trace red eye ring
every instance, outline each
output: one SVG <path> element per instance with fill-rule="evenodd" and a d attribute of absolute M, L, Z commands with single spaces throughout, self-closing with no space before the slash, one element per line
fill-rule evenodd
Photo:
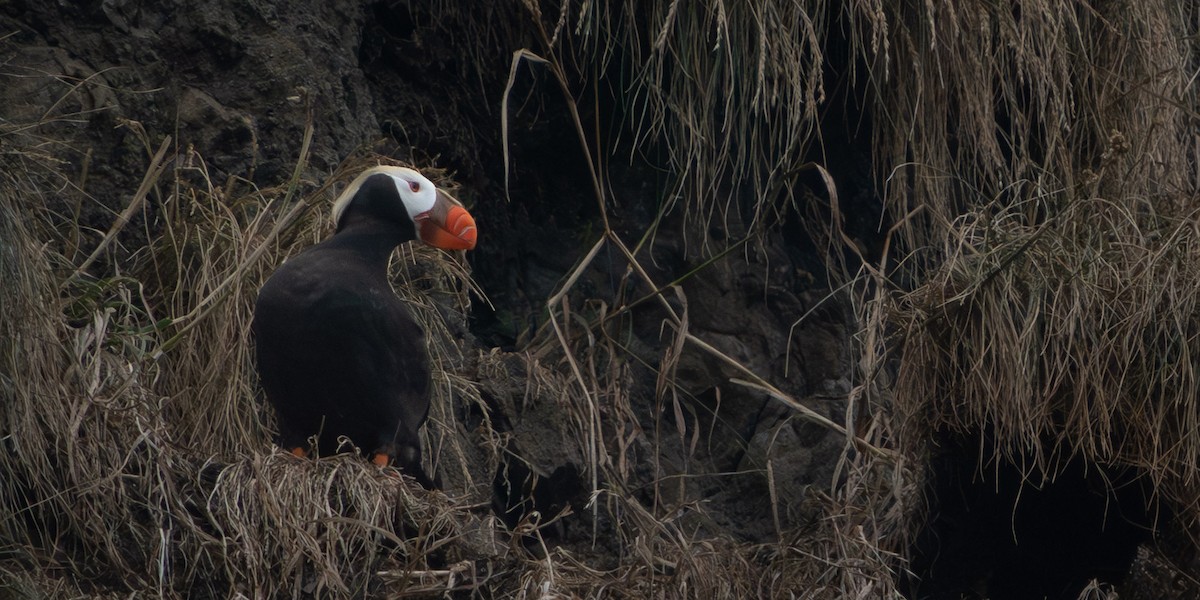
<path fill-rule="evenodd" d="M 410 190 L 415 193 L 420 191 L 421 186 L 419 182 L 415 181 L 410 181 L 409 184 Z"/>

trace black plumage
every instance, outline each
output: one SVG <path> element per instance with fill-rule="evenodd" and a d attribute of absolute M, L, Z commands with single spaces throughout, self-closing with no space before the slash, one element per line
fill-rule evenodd
<path fill-rule="evenodd" d="M 253 327 L 259 373 L 266 395 L 278 414 L 280 444 L 298 454 L 308 454 L 310 437 L 316 436 L 318 454 L 331 454 L 339 449 L 339 439 L 343 436 L 382 465 L 389 459 L 427 488 L 434 484 L 421 467 L 419 431 L 429 411 L 431 377 L 424 332 L 392 289 L 388 279 L 388 260 L 396 246 L 419 237 L 442 247 L 473 248 L 475 237 L 474 222 L 461 206 L 434 206 L 449 200 L 413 170 L 381 166 L 358 177 L 335 207 L 337 230 L 333 236 L 283 263 L 261 289 L 256 306 Z M 455 215 L 453 227 L 446 231 L 445 214 Z M 441 229 L 439 235 L 425 235 L 431 225 Z"/>

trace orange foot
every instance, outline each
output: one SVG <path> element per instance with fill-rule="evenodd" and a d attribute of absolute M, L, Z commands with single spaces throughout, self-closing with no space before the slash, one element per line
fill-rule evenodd
<path fill-rule="evenodd" d="M 290 450 L 292 455 L 302 458 L 306 458 L 308 455 L 308 451 L 301 447 L 295 447 Z"/>

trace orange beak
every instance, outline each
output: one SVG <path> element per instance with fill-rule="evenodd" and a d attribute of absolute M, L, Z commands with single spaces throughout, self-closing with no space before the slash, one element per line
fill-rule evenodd
<path fill-rule="evenodd" d="M 467 210 L 438 189 L 437 199 L 432 209 L 417 216 L 420 239 L 427 244 L 438 248 L 450 250 L 470 250 L 476 246 L 477 232 L 474 219 Z"/>

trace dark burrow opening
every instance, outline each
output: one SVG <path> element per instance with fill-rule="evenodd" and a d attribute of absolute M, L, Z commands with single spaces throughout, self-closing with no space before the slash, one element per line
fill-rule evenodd
<path fill-rule="evenodd" d="M 915 540 L 911 575 L 906 582 L 904 593 L 911 600 L 925 600 L 989 598 L 994 600 L 1061 599 L 1074 600 L 1093 578 L 1104 584 L 1119 585 L 1128 574 L 1139 545 L 1150 541 L 1160 516 L 1148 483 L 1135 469 L 1117 469 L 1088 464 L 1077 456 L 1066 460 L 1051 478 L 1035 466 L 1031 456 L 1002 461 L 980 458 L 992 448 L 991 440 L 974 435 L 939 435 L 940 441 L 931 460 L 926 495 L 930 500 L 929 518 Z"/>

